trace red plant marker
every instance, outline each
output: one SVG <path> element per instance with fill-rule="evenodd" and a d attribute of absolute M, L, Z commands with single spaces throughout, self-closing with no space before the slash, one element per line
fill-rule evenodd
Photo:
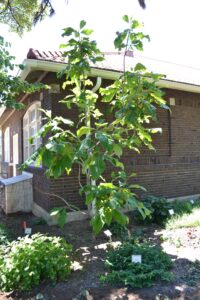
<path fill-rule="evenodd" d="M 23 225 L 24 230 L 25 230 L 27 226 L 26 225 L 26 220 L 25 222 L 24 220 Z"/>

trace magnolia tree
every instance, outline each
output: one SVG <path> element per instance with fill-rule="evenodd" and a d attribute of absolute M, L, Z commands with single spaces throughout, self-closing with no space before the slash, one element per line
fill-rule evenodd
<path fill-rule="evenodd" d="M 67 78 L 62 87 L 71 93 L 59 102 L 66 104 L 67 113 L 70 117 L 70 110 L 74 109 L 78 111 L 78 120 L 76 124 L 71 120 L 58 116 L 53 119 L 47 111 L 46 116 L 46 123 L 38 134 L 43 137 L 51 133 L 47 143 L 39 149 L 28 161 L 36 160 L 47 167 L 47 175 L 55 177 L 59 177 L 65 173 L 69 175 L 74 168 L 78 168 L 86 179 L 85 185 L 80 185 L 80 193 L 85 199 L 86 204 L 93 207 L 91 224 L 95 233 L 100 232 L 104 225 L 109 225 L 113 220 L 123 225 L 128 222 L 128 217 L 123 213 L 124 209 L 138 209 L 144 218 L 149 212 L 138 199 L 135 190 L 144 188 L 136 184 L 130 184 L 129 178 L 135 174 L 127 175 L 123 161 L 123 153 L 126 148 L 138 152 L 142 144 L 153 150 L 151 134 L 158 131 L 154 128 L 150 128 L 151 120 L 156 120 L 156 111 L 157 107 L 167 108 L 162 97 L 162 93 L 155 83 L 162 77 L 157 74 L 147 72 L 145 66 L 139 63 L 131 70 L 125 70 L 126 50 L 143 50 L 143 39 L 150 39 L 140 31 L 141 24 L 125 15 L 123 18 L 127 26 L 122 32 L 118 32 L 114 43 L 116 50 L 124 52 L 124 71 L 118 79 L 106 87 L 99 89 L 98 93 L 92 90 L 91 71 L 91 65 L 104 60 L 103 54 L 97 47 L 96 42 L 89 39 L 92 30 L 85 28 L 86 22 L 81 20 L 78 31 L 70 27 L 64 29 L 63 36 L 68 38 L 67 43 L 62 45 L 67 62 L 66 68 L 63 72 Z M 58 214 L 58 219 L 61 225 L 65 223 L 66 215 L 65 208 L 54 210 L 53 214 Z M 101 102 L 106 109 L 107 113 L 112 115 L 112 121 L 108 121 L 105 112 L 100 110 Z M 112 166 L 113 170 L 108 179 L 104 176 L 106 169 Z"/>
<path fill-rule="evenodd" d="M 23 68 L 23 66 L 14 64 L 14 57 L 10 55 L 8 50 L 10 45 L 9 43 L 5 42 L 3 37 L 0 36 L 0 106 L 18 109 L 23 108 L 23 104 L 18 102 L 17 101 L 18 96 L 22 94 L 23 93 L 32 93 L 41 89 L 42 88 L 47 88 L 43 85 L 38 83 L 39 84 L 31 84 L 25 81 L 23 81 L 17 76 L 13 76 L 12 74 L 15 68 L 16 67 Z"/>

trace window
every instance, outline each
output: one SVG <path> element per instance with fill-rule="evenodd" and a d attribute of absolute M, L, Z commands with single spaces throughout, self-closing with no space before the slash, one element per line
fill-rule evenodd
<path fill-rule="evenodd" d="M 11 128 L 7 127 L 4 133 L 4 161 L 6 162 L 10 162 L 10 129 Z"/>
<path fill-rule="evenodd" d="M 33 137 L 33 142 L 34 143 L 30 144 L 29 139 L 35 135 L 39 130 L 41 127 L 41 113 L 39 109 L 40 107 L 40 102 L 35 102 L 37 103 L 32 104 L 27 111 L 23 119 L 23 137 L 24 145 L 23 143 L 24 155 L 24 161 L 31 155 L 35 152 L 41 143 L 41 141 L 39 137 L 37 138 Z"/>

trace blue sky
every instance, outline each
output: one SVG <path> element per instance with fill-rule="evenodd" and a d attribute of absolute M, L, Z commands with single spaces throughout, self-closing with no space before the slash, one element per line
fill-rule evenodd
<path fill-rule="evenodd" d="M 200 39 L 199 35 L 200 23 L 200 0 L 146 0 L 147 8 L 143 11 L 136 0 L 54 0 L 53 2 L 56 9 L 56 16 L 47 19 L 36 26 L 31 32 L 27 33 L 21 38 L 9 32 L 6 25 L 0 25 L 0 31 L 12 45 L 12 53 L 17 57 L 17 61 L 20 62 L 24 59 L 29 48 L 35 48 L 41 50 L 58 50 L 59 44 L 65 41 L 61 38 L 62 28 L 69 26 L 77 26 L 80 20 L 84 19 L 88 22 L 88 27 L 94 29 L 95 32 L 93 38 L 97 40 L 99 47 L 104 51 L 113 51 L 113 41 L 116 31 L 123 27 L 123 23 L 121 18 L 125 13 L 144 23 L 144 32 L 150 35 L 152 41 L 145 45 L 145 56 L 192 66 L 200 67 L 200 61 L 199 57 L 200 51 Z"/>

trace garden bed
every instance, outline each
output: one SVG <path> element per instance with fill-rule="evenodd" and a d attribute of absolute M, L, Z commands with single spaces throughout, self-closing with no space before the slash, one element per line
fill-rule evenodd
<path fill-rule="evenodd" d="M 75 222 L 65 225 L 64 230 L 54 226 L 50 227 L 42 222 L 32 215 L 22 214 L 18 214 L 7 217 L 1 213 L 1 224 L 5 224 L 8 229 L 15 238 L 23 235 L 23 230 L 22 225 L 25 220 L 28 226 L 32 227 L 33 233 L 40 232 L 64 237 L 67 241 L 73 245 L 76 263 L 73 268 L 77 269 L 70 276 L 67 282 L 59 282 L 54 285 L 44 282 L 29 292 L 0 293 L 0 299 L 22 299 L 56 299 L 60 300 L 75 299 L 96 299 L 154 299 L 158 300 L 165 299 L 199 299 L 200 295 L 200 279 L 199 264 L 195 265 L 192 261 L 194 260 L 192 254 L 186 251 L 188 256 L 179 255 L 178 251 L 170 253 L 173 263 L 172 272 L 174 276 L 174 280 L 170 283 L 157 282 L 154 286 L 148 288 L 136 289 L 112 286 L 100 282 L 99 277 L 106 272 L 104 264 L 109 243 L 108 238 L 103 233 L 95 238 L 91 231 L 91 228 L 88 221 Z M 159 245 L 163 244 L 165 250 L 169 251 L 169 245 L 173 246 L 175 250 L 182 248 L 187 249 L 194 249 L 200 238 L 200 233 L 199 229 L 192 229 L 188 228 L 176 229 L 180 232 L 181 246 L 170 242 L 170 238 L 174 241 L 177 236 L 174 230 L 170 237 L 169 231 L 164 231 L 161 227 L 153 225 L 149 225 L 145 227 L 137 226 L 131 221 L 129 230 L 136 234 L 141 241 L 147 241 L 154 245 Z M 117 241 L 117 238 L 113 238 L 113 242 Z M 193 235 L 190 239 L 191 231 Z"/>

